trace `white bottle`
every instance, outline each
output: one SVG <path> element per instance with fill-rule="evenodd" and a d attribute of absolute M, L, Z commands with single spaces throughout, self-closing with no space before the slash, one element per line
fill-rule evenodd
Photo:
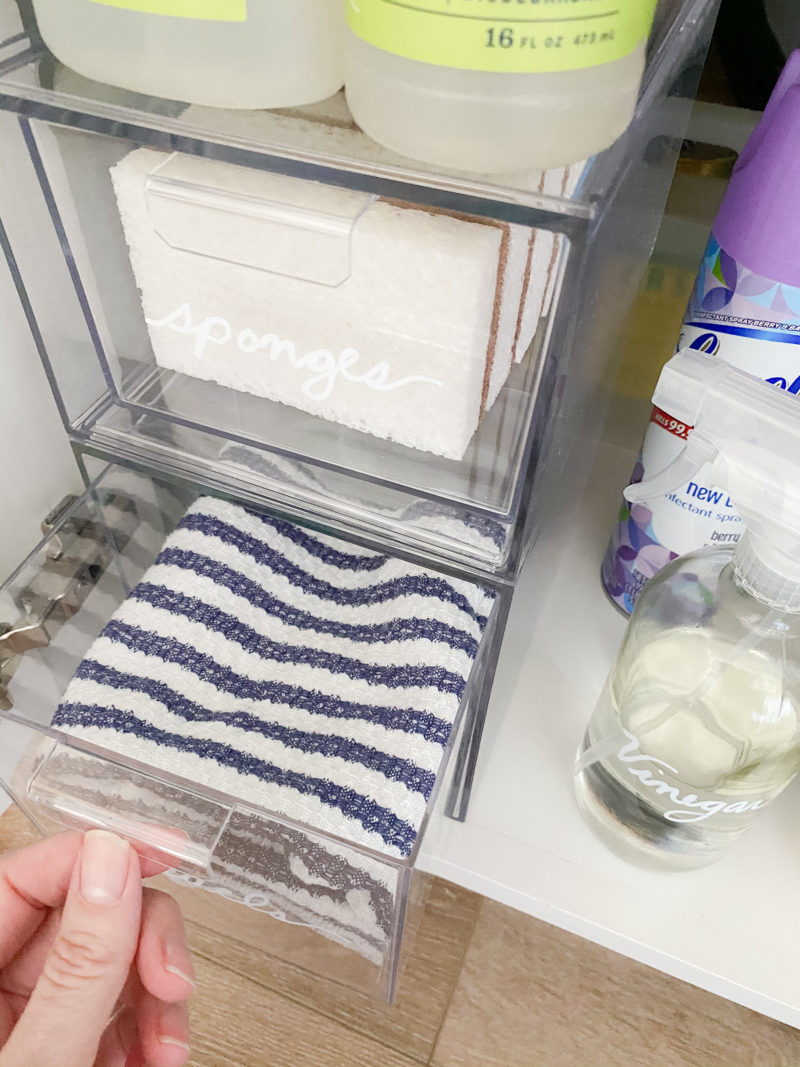
<path fill-rule="evenodd" d="M 412 158 L 447 167 L 488 172 L 546 169 L 582 160 L 609 146 L 627 128 L 634 111 L 644 63 L 644 48 L 655 6 L 653 0 L 572 0 L 568 7 L 535 3 L 484 7 L 471 0 L 436 0 L 398 4 L 385 0 L 347 0 L 350 31 L 347 45 L 346 96 L 356 122 L 380 144 Z"/>
<path fill-rule="evenodd" d="M 713 547 L 696 550 L 672 562 L 647 584 L 637 602 L 619 654 L 588 727 L 576 764 L 576 795 L 585 818 L 605 843 L 628 860 L 672 870 L 698 867 L 714 861 L 784 789 L 800 770 L 800 462 L 800 408 L 794 398 L 704 353 L 685 349 L 666 365 L 653 398 L 657 406 L 666 403 L 691 426 L 683 453 L 653 480 L 628 487 L 629 500 L 677 486 L 706 464 L 712 484 L 731 494 L 747 530 L 734 549 Z"/>
<path fill-rule="evenodd" d="M 148 95 L 210 106 L 248 109 L 298 106 L 324 99 L 341 89 L 344 75 L 344 0 L 33 0 L 37 20 L 44 42 L 62 63 L 90 79 Z"/>

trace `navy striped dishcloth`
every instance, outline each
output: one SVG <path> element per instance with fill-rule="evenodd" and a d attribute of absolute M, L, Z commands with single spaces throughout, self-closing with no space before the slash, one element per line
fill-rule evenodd
<path fill-rule="evenodd" d="M 155 561 L 96 640 L 67 688 L 53 726 L 97 745 L 357 844 L 396 857 L 407 857 L 413 849 L 494 600 L 492 591 L 213 498 L 201 497 L 189 509 Z"/>

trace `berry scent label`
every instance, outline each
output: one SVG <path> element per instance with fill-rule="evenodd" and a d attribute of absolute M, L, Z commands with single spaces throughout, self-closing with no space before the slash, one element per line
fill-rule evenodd
<path fill-rule="evenodd" d="M 629 54 L 649 33 L 657 0 L 572 0 L 568 4 L 529 0 L 501 4 L 491 0 L 346 0 L 348 22 L 353 32 L 367 42 L 387 52 L 435 65 L 500 73 L 531 73 L 564 71 L 606 64 Z"/>
<path fill-rule="evenodd" d="M 247 0 L 89 0 L 96 4 L 149 14 L 214 21 L 243 22 L 247 21 Z"/>

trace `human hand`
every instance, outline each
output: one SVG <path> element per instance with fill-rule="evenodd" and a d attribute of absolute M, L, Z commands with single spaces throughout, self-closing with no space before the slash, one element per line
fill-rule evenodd
<path fill-rule="evenodd" d="M 178 906 L 169 895 L 141 887 L 141 879 L 163 871 L 163 866 L 138 856 L 128 843 L 104 831 L 92 831 L 83 836 L 72 832 L 55 836 L 0 858 L 0 1067 L 182 1067 L 189 1055 L 187 999 L 193 989 L 193 972 Z"/>

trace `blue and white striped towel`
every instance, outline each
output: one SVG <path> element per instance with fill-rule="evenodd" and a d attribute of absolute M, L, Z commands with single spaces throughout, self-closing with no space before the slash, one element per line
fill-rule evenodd
<path fill-rule="evenodd" d="M 211 498 L 200 498 L 188 511 L 156 560 L 99 636 L 68 687 L 53 725 L 98 745 L 396 858 L 411 854 L 495 597 L 491 591 Z"/>

